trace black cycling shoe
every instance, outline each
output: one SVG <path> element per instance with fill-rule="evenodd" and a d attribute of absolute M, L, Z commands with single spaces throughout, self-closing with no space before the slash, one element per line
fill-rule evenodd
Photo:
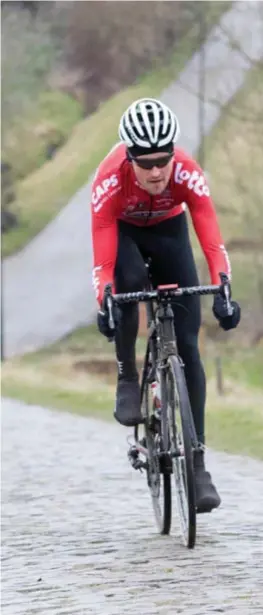
<path fill-rule="evenodd" d="M 119 377 L 117 386 L 116 399 L 116 407 L 114 413 L 115 419 L 121 424 L 128 427 L 135 426 L 143 422 L 140 406 L 140 388 L 138 380 L 138 377 L 130 379 L 122 377 L 122 378 Z"/>
<path fill-rule="evenodd" d="M 210 473 L 206 471 L 204 461 L 204 453 L 201 448 L 200 450 L 194 452 L 194 470 L 195 476 L 196 498 L 196 505 L 197 513 L 202 513 L 211 512 L 215 508 L 220 507 L 221 499 L 214 485 L 213 485 Z"/>

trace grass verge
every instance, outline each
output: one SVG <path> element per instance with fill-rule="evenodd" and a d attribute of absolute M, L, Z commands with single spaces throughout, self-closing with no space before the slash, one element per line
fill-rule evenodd
<path fill-rule="evenodd" d="M 20 358 L 10 360 L 2 365 L 2 394 L 7 397 L 19 399 L 31 404 L 35 404 L 68 411 L 86 416 L 91 416 L 111 420 L 115 398 L 116 365 L 114 355 L 114 347 L 97 334 L 95 327 L 80 329 L 54 345 L 39 352 L 26 355 Z M 205 364 L 208 381 L 208 391 L 206 421 L 208 446 L 234 453 L 243 453 L 263 460 L 262 440 L 263 436 L 263 393 L 260 378 L 260 367 L 263 363 L 263 349 L 259 349 L 253 353 L 249 350 L 227 352 L 222 358 L 224 381 L 224 396 L 217 393 L 214 361 L 210 358 L 206 357 Z M 142 358 L 146 339 L 139 337 L 137 347 L 137 357 Z M 245 365 L 249 365 L 249 371 L 245 370 Z"/>
<path fill-rule="evenodd" d="M 17 199 L 13 206 L 19 217 L 19 226 L 3 236 L 2 247 L 3 256 L 5 257 L 19 250 L 43 228 L 59 211 L 77 191 L 81 186 L 85 184 L 102 159 L 117 140 L 117 128 L 120 115 L 134 99 L 146 96 L 158 96 L 177 76 L 199 43 L 199 35 L 197 23 L 178 45 L 170 60 L 165 66 L 157 65 L 155 70 L 148 74 L 137 83 L 114 96 L 99 107 L 98 111 L 76 125 L 70 138 L 57 154 L 54 160 L 47 162 L 39 169 L 22 181 L 18 182 L 16 187 Z M 220 3 L 208 3 L 207 16 L 207 29 L 217 22 L 222 12 L 229 7 L 230 2 Z"/>
<path fill-rule="evenodd" d="M 2 387 L 2 396 L 21 401 L 21 400 L 30 405 L 36 405 L 53 409 L 65 411 L 83 416 L 99 418 L 105 420 L 112 420 L 112 415 L 114 404 L 114 396 L 115 392 L 114 387 L 110 387 L 103 383 L 97 383 L 97 390 L 93 387 L 90 391 L 88 383 L 86 392 L 79 390 L 67 390 L 55 386 L 45 385 L 37 385 L 35 386 L 13 376 L 4 376 Z"/>
<path fill-rule="evenodd" d="M 228 392 L 221 398 L 215 392 L 215 386 L 213 381 L 209 381 L 207 402 L 206 423 L 207 445 L 213 448 L 231 453 L 245 454 L 263 460 L 263 451 L 262 447 L 263 435 L 263 414 L 262 409 L 263 395 L 259 393 L 255 395 L 246 389 L 238 387 L 232 381 L 228 381 Z M 115 387 L 102 380 L 94 381 L 94 376 L 86 378 L 85 390 L 77 389 L 77 385 L 71 389 L 51 382 L 42 383 L 29 381 L 27 370 L 23 369 L 19 371 L 19 377 L 13 373 L 4 373 L 2 385 L 2 396 L 22 400 L 29 404 L 38 405 L 55 409 L 68 411 L 72 413 L 108 420 L 112 420 L 115 396 Z M 242 400 L 239 404 L 240 395 Z"/>
<path fill-rule="evenodd" d="M 206 431 L 207 445 L 215 449 L 231 453 L 246 455 L 263 460 L 263 450 L 262 446 L 263 436 L 263 392 L 247 388 L 232 380 L 227 380 L 227 388 L 224 396 L 220 396 L 216 393 L 215 380 L 213 379 L 208 381 L 207 411 L 206 416 Z"/>

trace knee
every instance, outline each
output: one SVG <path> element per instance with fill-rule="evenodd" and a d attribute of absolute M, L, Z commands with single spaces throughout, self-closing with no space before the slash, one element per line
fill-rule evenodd
<path fill-rule="evenodd" d="M 185 335 L 177 335 L 177 342 L 179 354 L 184 362 L 187 364 L 191 363 L 195 363 L 200 361 L 200 355 L 198 345 L 198 335 L 191 335 L 187 334 Z"/>
<path fill-rule="evenodd" d="M 147 271 L 144 264 L 140 265 L 133 264 L 131 263 L 127 263 L 127 269 L 121 272 L 116 271 L 116 288 L 117 292 L 134 292 L 142 290 L 146 286 L 147 280 Z"/>

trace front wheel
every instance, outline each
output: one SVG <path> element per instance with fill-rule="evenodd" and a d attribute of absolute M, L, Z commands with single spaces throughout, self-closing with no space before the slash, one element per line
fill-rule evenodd
<path fill-rule="evenodd" d="M 196 539 L 196 510 L 195 483 L 193 463 L 193 450 L 197 444 L 190 403 L 184 374 L 184 370 L 179 358 L 175 355 L 171 355 L 168 359 L 167 372 L 168 416 L 170 436 L 171 452 L 175 482 L 177 507 L 180 523 L 182 537 L 185 545 L 189 548 L 194 548 Z"/>
<path fill-rule="evenodd" d="M 151 496 L 154 513 L 158 529 L 161 534 L 169 534 L 171 525 L 171 513 L 172 509 L 171 496 L 171 474 L 166 471 L 165 467 L 161 468 L 160 460 L 162 449 L 161 424 L 158 419 L 154 420 L 154 412 L 151 395 L 150 384 L 146 377 L 142 394 L 142 411 L 145 421 L 144 426 L 145 444 L 148 451 L 147 466 L 147 481 Z"/>

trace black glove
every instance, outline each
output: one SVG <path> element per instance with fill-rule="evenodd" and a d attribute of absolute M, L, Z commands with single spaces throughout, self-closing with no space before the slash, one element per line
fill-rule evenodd
<path fill-rule="evenodd" d="M 226 331 L 231 329 L 236 328 L 240 320 L 241 314 L 241 310 L 239 304 L 235 301 L 231 301 L 231 288 L 229 283 L 224 283 L 219 293 L 215 295 L 213 306 L 213 312 L 215 316 L 218 320 L 221 327 Z M 229 296 L 229 301 L 226 300 L 225 289 L 227 285 Z M 228 309 L 229 305 L 232 311 L 230 315 Z"/>
<path fill-rule="evenodd" d="M 101 308 L 97 315 L 97 325 L 99 330 L 101 334 L 108 338 L 109 342 L 113 340 L 115 335 L 116 329 L 118 325 L 120 318 L 120 309 L 118 305 L 112 302 L 112 313 L 114 328 L 111 328 L 109 321 L 110 316 L 107 299 L 111 293 L 111 289 L 110 285 L 106 285 L 104 292 L 104 295 Z"/>

